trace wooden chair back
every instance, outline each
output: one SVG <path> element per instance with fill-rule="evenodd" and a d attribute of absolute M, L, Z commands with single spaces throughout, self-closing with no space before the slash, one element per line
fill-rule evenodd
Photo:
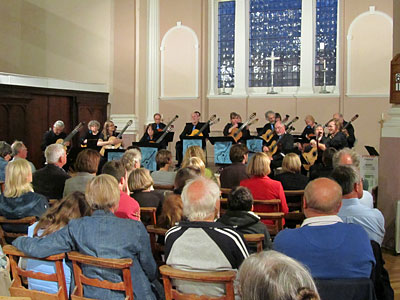
<path fill-rule="evenodd" d="M 141 219 L 144 220 L 149 219 L 150 221 L 150 225 L 156 225 L 157 223 L 156 218 L 156 214 L 157 208 L 155 207 L 141 207 L 140 209 Z"/>
<path fill-rule="evenodd" d="M 75 283 L 75 288 L 71 296 L 71 300 L 85 300 L 90 299 L 83 297 L 83 285 L 87 285 L 107 289 L 120 291 L 124 291 L 126 296 L 125 300 L 133 300 L 133 291 L 130 267 L 133 264 L 132 259 L 124 258 L 126 259 L 118 259 L 100 258 L 82 254 L 78 252 L 68 252 L 68 258 L 73 262 L 73 267 Z M 111 282 L 107 280 L 92 279 L 87 277 L 83 274 L 81 266 L 82 264 L 94 266 L 101 268 L 118 269 L 122 271 L 122 275 L 123 281 L 116 283 Z"/>
<path fill-rule="evenodd" d="M 29 297 L 33 300 L 68 300 L 68 296 L 63 266 L 63 260 L 65 257 L 65 253 L 50 256 L 45 258 L 36 258 L 27 256 L 12 245 L 5 245 L 3 248 L 4 253 L 8 255 L 10 263 L 13 279 L 10 289 L 9 288 L 11 296 L 20 297 Z M 54 262 L 56 267 L 56 273 L 52 274 L 47 274 L 39 272 L 29 271 L 21 269 L 18 265 L 18 259 L 21 257 Z M 23 285 L 23 281 L 22 277 L 35 278 L 33 279 L 44 280 L 58 283 L 58 291 L 56 294 L 52 294 L 41 291 L 27 289 Z"/>
<path fill-rule="evenodd" d="M 232 189 L 230 188 L 220 188 L 221 194 L 222 196 L 226 197 L 231 193 Z"/>
<path fill-rule="evenodd" d="M 263 242 L 265 237 L 264 234 L 244 234 L 244 237 L 247 243 L 250 244 L 256 244 L 257 249 L 257 253 L 259 253 L 263 251 Z"/>
<path fill-rule="evenodd" d="M 285 194 L 289 211 L 286 215 L 285 213 L 285 219 L 288 225 L 291 223 L 294 226 L 302 223 L 305 218 L 305 216 L 303 212 L 303 202 L 304 190 L 285 190 L 284 192 Z"/>
<path fill-rule="evenodd" d="M 285 214 L 282 212 L 273 212 L 269 213 L 255 212 L 261 219 L 262 220 L 269 220 L 273 222 L 273 224 L 271 225 L 266 225 L 271 236 L 272 237 L 276 235 L 277 235 L 277 233 L 283 229 L 283 224 L 282 219 L 284 218 Z"/>
<path fill-rule="evenodd" d="M 5 230 L 4 231 L 3 225 L 7 224 L 10 225 L 25 225 L 29 226 L 35 223 L 37 218 L 33 216 L 20 219 L 6 219 L 5 217 L 1 216 L 0 217 L 0 242 L 2 246 L 6 245 L 8 244 L 6 240 L 7 237 L 10 241 L 11 240 L 15 239 L 20 236 L 25 236 L 28 234 L 26 233 L 16 233 Z"/>
<path fill-rule="evenodd" d="M 179 300 L 232 300 L 235 298 L 234 293 L 234 280 L 236 276 L 236 272 L 232 271 L 210 272 L 191 272 L 179 270 L 171 267 L 167 265 L 160 266 L 160 271 L 162 275 L 164 285 L 165 297 L 166 300 L 170 300 L 174 299 Z M 173 286 L 171 283 L 171 279 L 178 279 L 196 282 L 221 283 L 225 285 L 225 295 L 218 297 L 214 297 L 203 295 L 184 294 L 173 288 Z"/>
<path fill-rule="evenodd" d="M 0 296 L 0 300 L 32 300 L 32 298 L 28 297 L 14 297 L 10 296 L 12 297 L 6 296 Z"/>
<path fill-rule="evenodd" d="M 152 249 L 153 256 L 158 266 L 165 264 L 164 259 L 163 261 L 164 248 L 164 244 L 158 242 L 158 237 L 160 237 L 164 238 L 167 231 L 167 229 L 163 228 L 156 227 L 153 225 L 148 225 L 146 228 L 149 234 L 150 238 L 151 249 Z"/>

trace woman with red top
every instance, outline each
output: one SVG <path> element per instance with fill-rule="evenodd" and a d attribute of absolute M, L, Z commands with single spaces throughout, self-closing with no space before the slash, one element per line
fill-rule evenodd
<path fill-rule="evenodd" d="M 261 200 L 281 199 L 280 211 L 284 213 L 288 213 L 288 208 L 282 184 L 278 181 L 270 179 L 267 174 L 270 174 L 270 160 L 267 154 L 260 152 L 252 156 L 247 168 L 247 172 L 251 177 L 240 182 L 240 185 L 248 188 L 251 192 L 254 199 Z M 270 205 L 254 204 L 254 212 L 273 212 L 273 208 Z M 273 224 L 272 221 L 267 220 L 263 220 L 263 223 L 268 224 Z M 284 223 L 284 219 L 282 219 L 283 225 Z"/>

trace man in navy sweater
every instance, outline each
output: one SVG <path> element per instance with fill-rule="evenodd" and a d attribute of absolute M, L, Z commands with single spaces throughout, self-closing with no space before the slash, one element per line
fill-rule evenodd
<path fill-rule="evenodd" d="M 342 189 L 337 183 L 330 179 L 326 178 L 319 178 L 309 183 L 305 189 L 304 200 L 304 211 L 306 218 L 300 228 L 283 230 L 275 237 L 273 248 L 277 251 L 281 252 L 305 264 L 310 270 L 313 277 L 320 279 L 345 278 L 369 278 L 373 267 L 375 263 L 375 259 L 368 236 L 364 229 L 359 224 L 346 224 L 337 216 L 342 204 Z"/>

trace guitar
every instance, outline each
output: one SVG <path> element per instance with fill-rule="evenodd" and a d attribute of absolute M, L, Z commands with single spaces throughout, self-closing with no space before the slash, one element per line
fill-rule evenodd
<path fill-rule="evenodd" d="M 286 127 L 290 129 L 292 124 L 296 122 L 299 118 L 297 115 L 296 117 L 291 120 L 288 124 L 285 124 Z"/>
<path fill-rule="evenodd" d="M 64 145 L 68 142 L 75 136 L 84 125 L 85 124 L 84 122 L 80 122 L 71 132 L 65 139 L 58 139 L 56 142 L 56 144 L 61 144 L 63 145 L 65 150 L 67 150 L 67 147 Z"/>
<path fill-rule="evenodd" d="M 357 113 L 356 115 L 354 115 L 348 123 L 342 128 L 342 132 L 347 136 L 348 136 L 348 133 L 346 129 L 352 122 L 356 120 L 359 116 Z"/>
<path fill-rule="evenodd" d="M 113 141 L 117 139 L 120 139 L 125 131 L 126 131 L 128 127 L 132 125 L 133 121 L 131 120 L 130 119 L 120 133 L 116 137 L 112 136 L 108 138 L 108 141 Z M 111 145 L 105 145 L 101 148 L 100 153 L 103 157 L 104 156 L 105 150 L 108 149 L 116 149 L 120 148 L 122 143 L 117 143 L 119 144 Z"/>
<path fill-rule="evenodd" d="M 169 126 L 164 128 L 164 132 L 155 142 L 156 143 L 161 143 L 168 133 L 172 131 L 174 127 L 174 125 L 170 124 L 171 125 L 167 125 Z M 155 141 L 149 141 L 152 143 L 155 143 L 153 142 Z"/>
<path fill-rule="evenodd" d="M 306 162 L 307 163 L 302 164 L 305 170 L 308 171 L 309 171 L 311 166 L 313 166 L 318 158 L 318 136 L 316 140 L 316 145 L 311 147 L 311 148 L 308 152 L 304 152 L 303 151 L 302 156 Z"/>
<path fill-rule="evenodd" d="M 173 123 L 173 122 L 177 121 L 175 120 L 179 118 L 178 114 L 177 116 L 176 114 L 175 116 L 166 126 L 163 130 L 160 131 L 163 132 L 164 132 L 168 130 Z"/>
<path fill-rule="evenodd" d="M 192 133 L 188 136 L 203 136 L 202 132 L 209 126 L 213 125 L 219 122 L 220 120 L 220 118 L 217 118 L 215 114 L 213 115 L 212 115 L 210 119 L 199 129 L 201 130 L 196 129 L 192 131 Z"/>
<path fill-rule="evenodd" d="M 274 141 L 273 140 L 269 146 L 268 145 L 269 151 L 265 153 L 272 159 L 273 156 L 273 154 L 274 156 L 278 149 L 278 146 L 281 144 L 275 140 Z M 295 129 L 292 125 L 291 127 L 290 127 L 286 130 L 286 134 L 288 134 Z"/>
<path fill-rule="evenodd" d="M 262 136 L 261 134 L 261 138 L 262 138 L 268 143 L 275 134 L 275 131 L 271 129 L 268 129 Z M 286 115 L 284 119 L 281 121 L 284 125 L 287 122 L 290 116 L 288 115 Z"/>
<path fill-rule="evenodd" d="M 251 125 L 256 122 L 252 121 L 256 115 L 256 113 L 252 113 L 246 121 L 246 122 L 242 124 L 239 128 L 233 128 L 231 132 L 228 136 L 230 136 L 237 142 L 242 138 L 243 134 L 242 132 L 245 127 Z"/>

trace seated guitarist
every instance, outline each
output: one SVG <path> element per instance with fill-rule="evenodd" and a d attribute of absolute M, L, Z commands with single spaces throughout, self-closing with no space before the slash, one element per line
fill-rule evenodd
<path fill-rule="evenodd" d="M 47 131 L 44 135 L 42 140 L 41 147 L 42 151 L 44 151 L 48 145 L 54 144 L 57 140 L 61 139 L 65 139 L 67 135 L 64 131 L 65 126 L 63 121 L 59 120 L 54 123 L 54 124 L 51 130 Z M 69 142 L 65 142 L 65 146 L 69 146 Z"/>
<path fill-rule="evenodd" d="M 155 132 L 153 128 L 154 123 L 150 124 L 149 123 L 146 127 L 146 129 L 142 137 L 139 142 L 143 143 L 144 142 L 155 142 L 156 140 L 156 136 Z"/>
<path fill-rule="evenodd" d="M 155 113 L 153 117 L 154 121 L 155 122 L 151 124 L 154 132 L 159 132 L 163 131 L 166 126 L 166 124 L 162 123 L 162 117 L 160 113 Z"/>
<path fill-rule="evenodd" d="M 309 143 L 312 137 L 315 137 L 315 127 L 316 125 L 314 117 L 311 115 L 307 115 L 304 120 L 306 125 L 301 135 L 303 144 L 304 143 Z"/>
<path fill-rule="evenodd" d="M 240 115 L 234 112 L 231 112 L 230 114 L 230 118 L 231 122 L 226 125 L 223 131 L 224 136 L 228 136 L 232 134 L 232 131 L 235 131 L 235 129 L 239 129 L 243 124 L 242 122 L 241 124 L 241 120 Z M 242 133 L 242 139 L 247 137 L 250 136 L 250 133 L 248 128 L 246 127 L 241 131 Z"/>
<path fill-rule="evenodd" d="M 97 141 L 97 146 L 115 145 L 121 143 L 122 143 L 123 139 L 113 139 L 109 140 L 112 136 L 116 137 L 118 134 L 116 131 L 116 127 L 112 121 L 109 120 L 104 123 L 103 129 L 99 136 L 98 143 Z"/>
<path fill-rule="evenodd" d="M 339 113 L 335 113 L 333 116 L 333 118 L 339 120 L 339 124 L 340 122 L 342 129 L 344 126 L 348 125 L 347 126 L 346 129 L 343 130 L 343 132 L 346 137 L 349 149 L 354 147 L 355 140 L 356 140 L 354 131 L 355 131 L 353 126 L 350 122 L 350 124 L 346 124 L 349 123 L 345 121 L 343 117 L 343 114 Z"/>
<path fill-rule="evenodd" d="M 265 114 L 265 117 L 268 122 L 263 128 L 262 132 L 259 134 L 260 136 L 264 134 L 269 130 L 274 130 L 275 123 L 276 121 L 276 117 L 275 112 L 271 111 L 267 111 Z"/>
<path fill-rule="evenodd" d="M 326 145 L 329 141 L 328 137 L 325 136 L 323 127 L 321 124 L 317 124 L 316 126 L 315 124 L 314 130 L 315 136 L 313 136 L 310 142 L 309 146 L 305 147 L 303 152 L 307 153 L 308 152 L 312 150 L 312 148 L 317 147 L 318 145 L 317 153 L 318 157 L 314 164 L 318 164 L 322 163 L 322 156 L 323 152 L 327 149 Z"/>
<path fill-rule="evenodd" d="M 180 142 L 179 140 L 176 144 L 176 151 L 177 167 L 179 168 L 181 164 L 183 157 L 183 144 L 182 140 L 185 136 L 189 136 L 195 130 L 199 130 L 203 127 L 205 123 L 201 122 L 200 121 L 201 113 L 198 111 L 194 111 L 191 115 L 191 121 L 190 123 L 186 123 L 185 127 L 179 137 L 180 137 Z M 208 126 L 205 129 L 202 133 L 204 138 L 208 139 L 210 130 Z M 205 148 L 205 144 L 203 144 L 203 148 Z"/>
<path fill-rule="evenodd" d="M 275 134 L 271 140 L 269 145 L 263 146 L 263 151 L 268 153 L 273 152 L 273 144 L 277 143 L 276 152 L 272 155 L 271 168 L 273 169 L 281 167 L 284 155 L 288 153 L 295 152 L 294 145 L 294 140 L 291 134 L 286 132 L 285 125 L 281 122 L 275 122 Z"/>

